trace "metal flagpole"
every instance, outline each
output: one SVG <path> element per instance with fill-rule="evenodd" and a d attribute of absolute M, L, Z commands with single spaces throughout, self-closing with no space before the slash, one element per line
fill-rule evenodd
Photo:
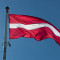
<path fill-rule="evenodd" d="M 6 16 L 5 27 L 5 34 L 3 46 L 3 60 L 6 60 L 6 54 L 7 42 L 7 20 L 9 7 L 6 7 Z"/>

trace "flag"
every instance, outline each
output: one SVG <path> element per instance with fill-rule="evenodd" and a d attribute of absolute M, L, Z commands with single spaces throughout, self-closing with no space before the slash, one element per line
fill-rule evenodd
<path fill-rule="evenodd" d="M 55 40 L 59 45 L 60 43 L 60 33 L 59 28 L 58 30 L 55 26 L 48 22 L 43 19 L 31 16 L 25 15 L 19 15 L 13 14 L 9 14 L 9 39 L 14 39 L 22 37 L 32 38 L 36 38 L 34 39 L 38 41 L 48 38 L 51 38 Z"/>

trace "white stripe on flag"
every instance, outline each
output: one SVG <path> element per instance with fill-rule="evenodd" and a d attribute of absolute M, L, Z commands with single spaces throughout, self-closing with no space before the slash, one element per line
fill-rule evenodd
<path fill-rule="evenodd" d="M 60 35 L 59 31 L 56 30 L 52 25 L 45 23 L 33 24 L 26 25 L 18 23 L 12 24 L 14 23 L 11 24 L 10 22 L 10 27 L 8 27 L 14 29 L 19 28 L 23 28 L 29 30 L 31 30 L 44 27 L 48 27 L 52 30 L 55 35 L 60 37 Z"/>

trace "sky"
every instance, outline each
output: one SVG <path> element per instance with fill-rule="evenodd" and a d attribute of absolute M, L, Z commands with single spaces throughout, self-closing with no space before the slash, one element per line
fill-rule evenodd
<path fill-rule="evenodd" d="M 59 29 L 60 29 L 60 0 L 0 0 L 0 60 L 3 60 L 3 44 L 4 40 L 5 26 L 6 12 L 5 7 L 8 6 L 9 6 L 10 10 L 9 8 L 9 14 L 18 14 L 22 15 L 20 14 L 24 15 L 28 15 L 38 17 L 43 19 L 49 22 L 55 26 Z M 7 43 L 9 41 L 10 42 L 11 46 L 12 47 L 7 46 L 6 60 L 60 60 L 60 47 L 54 40 L 50 38 L 39 41 L 34 40 L 36 39 L 30 38 L 26 38 L 22 37 L 17 39 L 11 39 L 9 40 L 9 20 L 8 18 L 7 33 Z"/>

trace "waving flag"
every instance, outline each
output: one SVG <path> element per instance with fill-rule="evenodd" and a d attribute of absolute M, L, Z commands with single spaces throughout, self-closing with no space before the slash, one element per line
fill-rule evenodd
<path fill-rule="evenodd" d="M 9 39 L 14 39 L 22 37 L 33 38 L 35 38 L 35 40 L 39 41 L 47 38 L 51 38 L 55 40 L 59 45 L 60 43 L 60 31 L 54 26 L 50 23 L 40 18 L 34 17 L 33 16 L 21 15 L 9 14 Z"/>

